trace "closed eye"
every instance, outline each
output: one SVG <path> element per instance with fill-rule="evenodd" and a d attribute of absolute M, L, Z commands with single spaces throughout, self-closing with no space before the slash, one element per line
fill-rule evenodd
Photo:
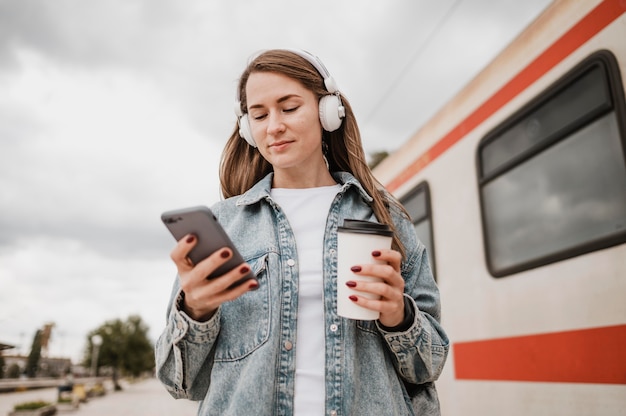
<path fill-rule="evenodd" d="M 261 113 L 259 114 L 255 114 L 250 116 L 256 121 L 259 121 L 264 119 L 267 117 L 267 113 Z M 300 107 L 301 106 L 296 106 L 294 107 L 286 108 L 282 110 L 285 113 L 291 113 L 297 111 Z"/>

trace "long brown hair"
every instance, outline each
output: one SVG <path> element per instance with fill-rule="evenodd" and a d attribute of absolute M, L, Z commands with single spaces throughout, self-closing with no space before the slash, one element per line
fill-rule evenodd
<path fill-rule="evenodd" d="M 383 187 L 374 177 L 367 163 L 357 122 L 348 100 L 341 94 L 342 103 L 345 108 L 345 117 L 340 128 L 332 132 L 323 131 L 322 141 L 329 147 L 325 155 L 329 164 L 330 171 L 343 171 L 351 173 L 360 183 L 373 200 L 371 207 L 379 222 L 390 225 L 395 231 L 390 212 L 391 205 L 408 217 L 407 213 L 398 201 L 385 191 Z M 220 166 L 220 179 L 222 194 L 226 198 L 242 194 L 273 170 L 272 165 L 263 158 L 258 150 L 249 145 L 240 135 L 238 126 L 236 126 L 227 142 L 222 155 Z M 310 62 L 293 52 L 285 50 L 268 50 L 255 57 L 247 66 L 240 78 L 238 88 L 241 110 L 243 114 L 247 112 L 246 85 L 251 72 L 271 72 L 283 74 L 299 82 L 319 98 L 328 94 L 321 75 Z M 405 249 L 395 232 L 392 246 L 404 255 Z"/>

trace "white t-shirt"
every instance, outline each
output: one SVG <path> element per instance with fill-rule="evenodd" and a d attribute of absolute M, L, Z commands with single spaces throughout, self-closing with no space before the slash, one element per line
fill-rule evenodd
<path fill-rule="evenodd" d="M 342 186 L 334 185 L 324 187 L 300 189 L 272 188 L 271 197 L 279 205 L 286 215 L 295 236 L 299 265 L 299 286 L 296 343 L 296 367 L 294 405 L 294 416 L 316 416 L 323 415 L 325 410 L 325 336 L 323 290 L 323 246 L 326 223 L 331 203 Z"/>

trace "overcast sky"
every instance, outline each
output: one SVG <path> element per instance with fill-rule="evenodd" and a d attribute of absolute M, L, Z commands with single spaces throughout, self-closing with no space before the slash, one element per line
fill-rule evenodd
<path fill-rule="evenodd" d="M 0 0 L 0 342 L 18 346 L 18 352 L 28 353 L 36 330 L 48 322 L 55 322 L 48 353 L 80 360 L 86 344 L 86 334 L 106 321 L 138 313 L 149 326 L 153 342 L 164 327 L 167 300 L 176 271 L 168 256 L 174 242 L 160 221 L 161 211 L 193 205 L 210 205 L 219 200 L 217 171 L 221 150 L 236 121 L 233 111 L 235 84 L 249 56 L 260 49 L 288 47 L 306 49 L 320 57 L 350 101 L 359 120 L 366 152 L 392 151 L 405 141 L 548 5 L 550 0 L 372 0 L 299 2 L 291 0 L 209 1 L 203 0 Z"/>

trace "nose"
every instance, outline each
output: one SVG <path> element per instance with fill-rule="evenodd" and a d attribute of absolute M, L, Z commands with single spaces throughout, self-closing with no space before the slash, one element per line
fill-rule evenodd
<path fill-rule="evenodd" d="M 268 116 L 267 133 L 269 135 L 276 135 L 281 133 L 285 131 L 285 126 L 280 113 L 278 112 L 271 112 Z"/>

